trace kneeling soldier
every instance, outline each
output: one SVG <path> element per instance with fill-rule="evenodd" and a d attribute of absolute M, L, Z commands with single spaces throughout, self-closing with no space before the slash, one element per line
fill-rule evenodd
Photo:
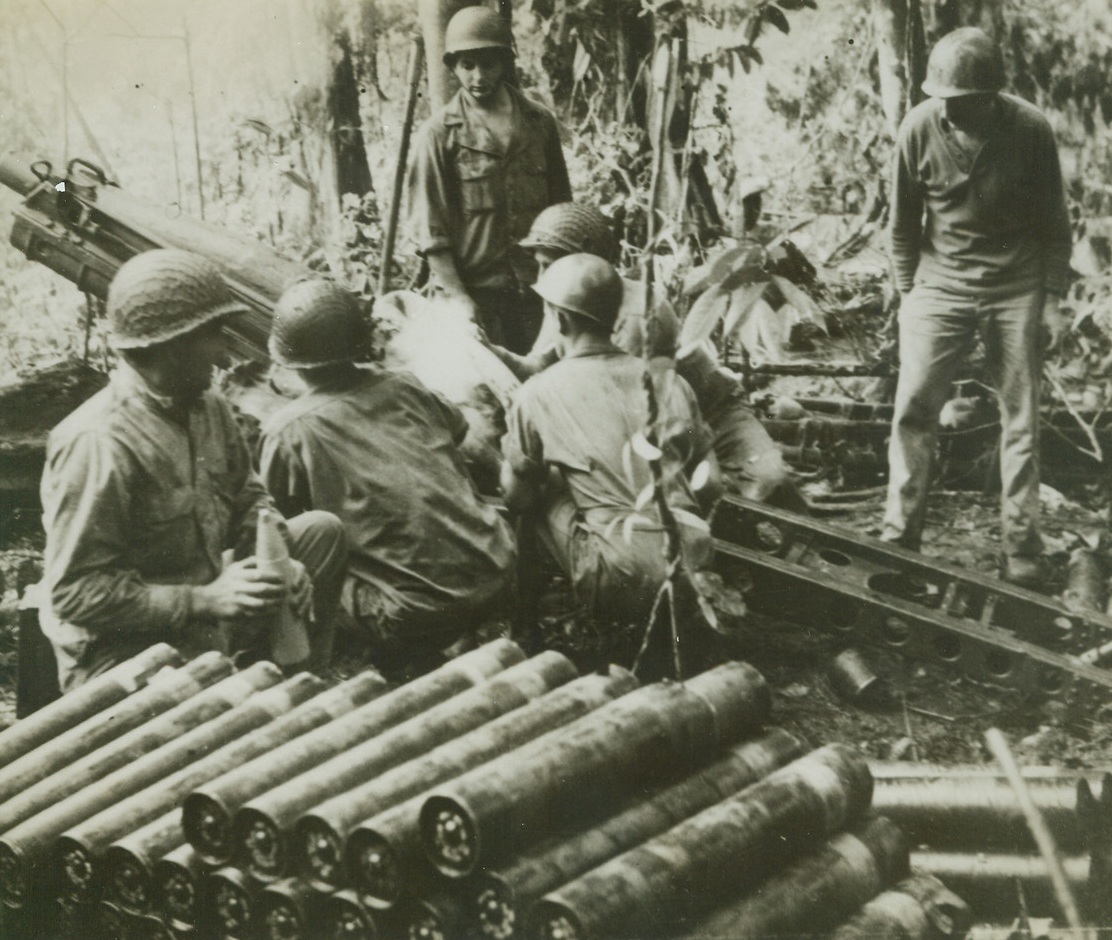
<path fill-rule="evenodd" d="M 209 388 L 214 366 L 226 365 L 224 322 L 245 309 L 233 296 L 216 268 L 203 257 L 184 251 L 154 249 L 123 264 L 110 287 L 107 306 L 113 344 L 122 357 L 109 385 L 61 422 L 51 433 L 41 490 L 46 534 L 45 579 L 50 598 L 41 613 L 43 632 L 54 643 L 61 686 L 66 692 L 156 642 L 169 642 L 189 654 L 213 648 L 267 655 L 264 619 L 287 595 L 281 578 L 260 568 L 253 557 L 259 511 L 275 507 L 251 465 L 251 456 L 229 402 Z M 312 513 L 289 519 L 287 534 L 296 574 L 289 598 L 303 619 L 310 621 L 310 666 L 326 666 L 331 626 L 346 555 L 342 525 L 329 513 Z M 236 560 L 222 564 L 227 549 Z"/>
<path fill-rule="evenodd" d="M 352 294 L 330 283 L 319 280 L 302 282 L 285 291 L 277 306 L 270 347 L 274 360 L 297 371 L 308 391 L 273 415 L 263 426 L 262 475 L 279 506 L 289 513 L 322 508 L 338 515 L 347 529 L 352 552 L 341 601 L 364 633 L 371 661 L 389 675 L 411 674 L 436 663 L 442 649 L 461 639 L 499 610 L 508 590 L 515 555 L 512 534 L 495 507 L 480 501 L 465 470 L 459 447 L 468 429 L 461 411 L 408 375 L 355 364 L 366 357 L 368 327 Z"/>

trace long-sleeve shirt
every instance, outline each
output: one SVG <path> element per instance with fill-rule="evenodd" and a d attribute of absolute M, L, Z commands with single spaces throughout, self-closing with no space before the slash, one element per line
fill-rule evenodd
<path fill-rule="evenodd" d="M 537 215 L 547 206 L 572 199 L 570 186 L 555 119 L 551 113 L 512 87 L 506 86 L 514 106 L 513 128 L 507 147 L 485 125 L 481 114 L 460 91 L 421 127 L 414 144 L 414 156 L 408 179 L 408 210 L 412 235 L 422 253 L 450 250 L 461 280 L 467 288 L 508 286 L 515 281 L 531 284 L 536 273 L 531 253 L 519 246 Z"/>
<path fill-rule="evenodd" d="M 521 385 L 509 411 L 503 447 L 506 462 L 515 475 L 544 495 L 539 511 L 553 530 L 570 523 L 570 531 L 552 532 L 560 540 L 581 531 L 589 545 L 583 552 L 573 553 L 569 574 L 578 597 L 603 613 L 637 616 L 646 611 L 665 574 L 664 532 L 655 503 L 642 498 L 653 479 L 648 461 L 634 448 L 634 440 L 649 424 L 648 399 L 644 383 L 648 368 L 658 406 L 657 431 L 666 499 L 680 520 L 685 549 L 695 558 L 709 552 L 709 537 L 701 526 L 693 525 L 700 512 L 687 477 L 711 449 L 710 434 L 700 417 L 691 389 L 662 358 L 648 364 L 601 340 L 562 359 Z M 573 516 L 566 520 L 562 505 L 570 501 Z"/>
<path fill-rule="evenodd" d="M 1035 107 L 1018 98 L 1003 93 L 997 97 L 995 123 L 987 142 L 971 161 L 958 144 L 941 100 L 927 99 L 907 115 L 898 131 L 892 199 L 891 246 L 897 288 L 905 293 L 919 281 L 956 289 L 1020 292 L 1041 288 L 1060 295 L 1067 287 L 1071 232 L 1056 144 L 1048 121 Z"/>
<path fill-rule="evenodd" d="M 487 600 L 506 584 L 514 558 L 513 534 L 494 506 L 479 501 L 466 472 L 458 446 L 468 429 L 461 411 L 410 376 L 374 368 L 309 392 L 275 413 L 264 423 L 261 474 L 282 510 L 290 514 L 320 508 L 339 515 L 349 536 L 349 575 L 373 586 L 399 620 Z"/>
<path fill-rule="evenodd" d="M 51 609 L 43 619 L 44 631 L 56 645 L 76 650 L 93 637 L 108 640 L 143 636 L 175 642 L 191 617 L 190 587 L 211 582 L 221 569 L 222 553 L 230 547 L 240 555 L 252 554 L 258 511 L 274 506 L 252 466 L 248 449 L 229 403 L 216 393 L 206 392 L 191 406 L 178 405 L 154 393 L 135 370 L 122 363 L 106 388 L 79 407 L 50 433 L 41 490 L 46 536 L 44 575 Z"/>

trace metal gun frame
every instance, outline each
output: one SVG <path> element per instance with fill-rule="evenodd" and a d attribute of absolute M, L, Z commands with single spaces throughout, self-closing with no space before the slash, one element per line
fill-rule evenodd
<path fill-rule="evenodd" d="M 1077 680 L 1095 689 L 1112 690 L 1112 672 L 1095 665 L 1112 635 L 1112 618 L 1093 613 L 1072 611 L 1056 600 L 982 574 L 799 515 L 735 497 L 725 497 L 717 507 L 712 523 L 718 567 L 726 573 L 740 565 L 753 573 L 754 589 L 748 599 L 755 611 L 814 615 L 816 624 L 869 640 L 889 649 L 956 667 L 970 678 L 1030 692 L 1062 693 Z"/>

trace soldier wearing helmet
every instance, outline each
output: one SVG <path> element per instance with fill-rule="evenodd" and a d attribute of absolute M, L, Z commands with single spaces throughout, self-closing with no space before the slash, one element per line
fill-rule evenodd
<path fill-rule="evenodd" d="M 650 425 L 646 381 L 651 382 L 658 411 L 656 429 L 666 496 L 681 524 L 685 550 L 692 565 L 701 563 L 710 547 L 690 475 L 704 462 L 708 481 L 699 496 L 711 497 L 717 477 L 709 434 L 701 419 L 691 389 L 663 360 L 644 361 L 620 350 L 609 339 L 622 299 L 622 281 L 614 267 L 596 256 L 579 252 L 556 260 L 541 276 L 534 288 L 545 302 L 546 314 L 557 317 L 564 342 L 563 358 L 524 383 L 510 409 L 504 441 L 503 485 L 509 507 L 524 517 L 523 533 L 533 533 L 568 576 L 578 602 L 599 620 L 642 625 L 666 576 L 665 536 L 656 506 L 638 498 L 653 478 L 643 450 L 632 443 Z"/>
<path fill-rule="evenodd" d="M 443 649 L 469 636 L 504 602 L 514 563 L 513 535 L 494 507 L 479 500 L 464 467 L 459 447 L 468 430 L 460 410 L 409 376 L 367 364 L 367 322 L 351 293 L 323 280 L 309 280 L 288 288 L 277 304 L 270 343 L 273 358 L 299 375 L 306 389 L 298 399 L 277 411 L 264 423 L 260 473 L 280 508 L 287 514 L 322 509 L 335 513 L 344 523 L 351 547 L 341 600 L 360 632 L 358 639 L 370 660 L 388 676 L 401 678 L 437 665 Z"/>
<path fill-rule="evenodd" d="M 491 340 L 520 354 L 529 350 L 540 323 L 540 304 L 527 289 L 537 275 L 531 255 L 517 243 L 526 235 L 535 217 L 547 206 L 570 199 L 570 185 L 554 117 L 507 82 L 514 64 L 513 40 L 507 20 L 483 6 L 462 8 L 447 25 L 444 59 L 462 86 L 445 107 L 422 126 L 415 143 L 409 178 L 409 218 L 417 247 L 427 259 L 436 285 L 481 325 Z"/>
<path fill-rule="evenodd" d="M 713 354 L 702 347 L 686 351 L 674 363 L 679 374 L 693 388 L 702 414 L 714 436 L 714 447 L 725 487 L 749 499 L 770 502 L 796 510 L 806 508 L 780 450 L 754 414 L 737 374 L 723 368 Z M 573 252 L 587 252 L 612 262 L 617 256 L 617 242 L 608 218 L 592 206 L 569 202 L 549 207 L 537 217 L 522 245 L 533 250 L 542 275 L 553 262 Z M 623 296 L 611 338 L 616 346 L 633 356 L 673 358 L 680 326 L 671 304 L 661 297 L 651 313 L 647 312 L 643 282 L 622 278 Z M 562 356 L 562 342 L 558 317 L 547 314 L 531 353 L 522 358 L 496 346 L 490 347 L 509 368 L 523 380 L 552 365 Z"/>
<path fill-rule="evenodd" d="M 250 453 L 228 402 L 209 388 L 214 367 L 227 364 L 222 330 L 228 318 L 246 309 L 229 290 L 218 269 L 204 258 L 183 250 L 152 250 L 125 262 L 110 286 L 107 305 L 112 341 L 121 358 L 108 386 L 67 417 L 51 432 L 41 488 L 46 542 L 44 579 L 50 595 L 40 614 L 43 630 L 54 645 L 64 692 L 157 642 L 167 642 L 190 654 L 213 648 L 267 657 L 266 617 L 287 594 L 283 581 L 258 567 L 253 557 L 258 513 L 275 507 L 252 466 Z M 331 617 L 338 599 L 347 546 L 339 520 L 324 512 L 288 519 L 288 537 L 296 574 L 289 599 L 310 626 L 311 667 L 327 665 Z M 228 549 L 235 559 L 223 564 Z"/>
<path fill-rule="evenodd" d="M 932 97 L 909 112 L 898 132 L 892 199 L 891 246 L 896 284 L 901 294 L 899 320 L 900 368 L 889 454 L 890 479 L 883 538 L 917 550 L 921 540 L 940 412 L 949 395 L 958 365 L 979 332 L 1001 407 L 1001 442 L 1003 577 L 1022 585 L 1037 586 L 1044 577 L 1039 520 L 1039 384 L 1044 346 L 1056 347 L 1062 328 L 1058 305 L 1067 285 L 1071 233 L 1055 139 L 1046 118 L 1032 105 L 1003 91 L 1005 76 L 1000 51 L 989 37 L 976 28 L 962 28 L 945 35 L 931 51 L 923 90 Z"/>

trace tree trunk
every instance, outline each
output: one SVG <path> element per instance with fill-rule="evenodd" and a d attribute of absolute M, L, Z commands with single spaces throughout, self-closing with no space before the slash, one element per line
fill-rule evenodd
<path fill-rule="evenodd" d="M 332 159 L 336 180 L 336 192 L 342 203 L 343 195 L 349 193 L 361 197 L 374 190 L 365 148 L 360 115 L 359 87 L 352 59 L 351 39 L 346 29 L 342 27 L 334 32 L 332 39 L 332 69 L 330 85 L 327 91 L 327 109 L 329 119 Z"/>
<path fill-rule="evenodd" d="M 924 33 L 920 0 L 873 0 L 872 7 L 878 47 L 878 67 L 881 101 L 889 131 L 893 136 L 908 109 L 923 98 L 920 85 L 925 74 Z"/>
<path fill-rule="evenodd" d="M 930 12 L 930 29 L 932 42 L 956 28 L 967 26 L 975 26 L 980 28 L 993 38 L 998 39 L 1004 35 L 1002 0 L 929 0 Z"/>
<path fill-rule="evenodd" d="M 443 61 L 445 29 L 449 20 L 459 9 L 477 4 L 468 0 L 418 0 L 418 17 L 424 41 L 428 73 L 428 82 L 431 107 L 434 111 L 445 104 L 454 92 L 457 84 Z"/>

